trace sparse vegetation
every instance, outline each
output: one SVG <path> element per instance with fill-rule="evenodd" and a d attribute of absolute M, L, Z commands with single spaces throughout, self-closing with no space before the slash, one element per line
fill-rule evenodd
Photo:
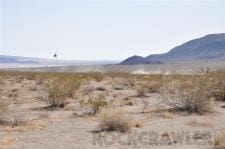
<path fill-rule="evenodd" d="M 0 124 L 3 125 L 4 124 L 6 120 L 5 119 L 7 115 L 9 112 L 9 103 L 1 101 L 0 102 Z"/>
<path fill-rule="evenodd" d="M 180 87 L 180 88 L 176 86 L 176 87 L 169 88 L 169 92 L 162 92 L 162 94 L 164 97 L 165 103 L 166 103 L 171 106 L 174 110 L 179 111 L 185 111 L 189 113 L 189 114 L 193 113 L 197 113 L 202 114 L 205 112 L 208 112 L 212 110 L 211 101 L 208 90 L 208 86 L 206 84 L 202 84 L 202 82 L 198 82 L 196 85 L 194 82 L 192 82 L 193 84 L 192 88 L 189 89 L 189 88 Z"/>
<path fill-rule="evenodd" d="M 3 76 L 0 76 L 0 85 L 4 84 L 3 83 L 3 78 L 4 80 Z M 1 90 L 1 85 L 0 88 Z"/>
<path fill-rule="evenodd" d="M 89 78 L 93 79 L 98 82 L 101 82 L 103 80 L 104 76 L 102 73 L 94 72 L 90 73 L 89 74 Z"/>
<path fill-rule="evenodd" d="M 214 149 L 224 149 L 225 147 L 225 131 L 223 131 L 219 133 L 216 137 L 214 141 Z"/>
<path fill-rule="evenodd" d="M 7 102 L 0 102 L 0 125 L 4 126 L 8 126 L 12 127 L 21 126 L 25 124 L 26 122 L 22 117 L 22 115 L 20 115 L 17 113 L 18 114 L 13 114 L 9 109 L 9 103 Z"/>
<path fill-rule="evenodd" d="M 151 93 L 160 92 L 160 88 L 162 87 L 162 83 L 160 79 L 159 81 L 146 81 L 141 83 L 137 85 L 137 96 L 140 97 L 145 97 L 146 93 Z"/>
<path fill-rule="evenodd" d="M 128 131 L 131 127 L 131 119 L 127 116 L 125 112 L 121 111 L 110 110 L 106 110 L 101 112 L 99 116 L 99 124 L 100 130 L 105 131 L 117 131 L 124 132 Z"/>
<path fill-rule="evenodd" d="M 84 101 L 80 102 L 80 103 L 82 107 L 86 110 L 86 113 L 91 114 L 95 114 L 99 112 L 105 107 L 107 106 L 107 100 L 106 102 L 105 97 L 104 95 L 100 95 L 97 97 L 89 97 L 88 101 L 87 102 L 87 103 L 82 102 Z"/>
<path fill-rule="evenodd" d="M 147 99 L 143 99 L 142 102 L 143 103 L 142 112 L 145 113 L 149 112 L 150 107 L 149 103 L 150 104 L 149 102 L 151 102 Z"/>
<path fill-rule="evenodd" d="M 10 120 L 8 125 L 10 125 L 12 127 L 22 126 L 27 124 L 28 122 L 29 121 L 25 119 L 22 114 L 18 113 L 20 114 L 16 113 L 18 114 L 15 114 L 11 117 L 13 117 L 11 121 Z"/>
<path fill-rule="evenodd" d="M 96 122 L 100 125 L 97 132 L 106 131 L 118 131 L 115 133 L 126 132 L 132 128 L 144 131 L 149 128 L 155 128 L 156 130 L 160 128 L 166 128 L 170 125 L 178 125 L 175 127 L 193 128 L 193 130 L 200 128 L 212 128 L 216 125 L 219 130 L 222 126 L 219 121 L 223 122 L 224 106 L 224 102 L 217 101 L 224 101 L 224 89 L 225 71 L 220 71 L 189 75 L 177 74 L 166 74 L 168 75 L 159 74 L 151 75 L 143 74 L 144 75 L 115 72 L 105 73 L 63 73 L 41 72 L 14 72 L 0 71 L 0 84 L 2 89 L 0 93 L 0 115 L 5 115 L 0 117 L 0 130 L 3 131 L 24 131 L 37 129 L 43 129 L 48 124 L 52 127 L 52 122 L 58 128 L 63 127 L 66 131 L 71 130 L 71 133 L 83 133 L 93 127 Z M 215 141 L 215 149 L 224 148 L 223 137 L 217 137 Z M 77 131 L 72 124 L 66 125 L 72 122 L 76 122 L 86 128 Z M 205 114 L 204 116 L 192 115 L 186 116 L 186 112 L 189 113 Z M 8 110 L 8 107 L 13 110 L 22 114 L 18 116 Z M 218 112 L 206 114 L 204 113 L 213 111 L 213 106 Z M 207 122 L 213 115 L 214 121 Z M 195 136 L 197 139 L 202 137 L 201 134 Z M 71 112 L 75 112 L 76 116 L 71 116 Z M 55 111 L 48 111 L 50 106 Z M 181 114 L 176 114 L 173 112 L 181 112 Z M 158 118 L 160 121 L 160 127 L 156 126 L 159 124 Z M 173 127 L 170 131 L 176 131 Z M 44 107 L 47 102 L 48 108 Z M 48 109 L 44 111 L 39 111 L 42 109 Z M 59 120 L 62 123 L 56 124 Z M 112 132 L 107 132 L 107 134 L 112 134 Z M 8 101 L 11 105 L 7 106 Z M 64 107 L 58 111 L 55 110 Z M 176 122 L 179 118 L 179 123 Z M 192 120 L 195 118 L 196 122 Z"/>
<path fill-rule="evenodd" d="M 212 91 L 211 92 L 212 96 L 215 97 L 216 100 L 221 101 L 225 101 L 225 81 L 222 81 L 216 85 L 214 90 Z"/>
<path fill-rule="evenodd" d="M 146 92 L 147 94 L 147 89 L 143 86 L 141 85 L 137 87 L 137 97 L 145 97 Z"/>
<path fill-rule="evenodd" d="M 69 78 L 59 78 L 50 83 L 48 90 L 48 96 L 45 101 L 48 105 L 50 107 L 63 107 L 67 104 L 66 100 L 68 99 L 66 98 L 73 98 L 75 93 L 75 90 L 79 88 L 80 84 L 81 83 L 77 81 Z"/>

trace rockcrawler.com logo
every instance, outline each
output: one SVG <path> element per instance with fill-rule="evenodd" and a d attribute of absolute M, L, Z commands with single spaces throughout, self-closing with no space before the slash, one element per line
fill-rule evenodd
<path fill-rule="evenodd" d="M 122 145 L 143 146 L 164 145 L 173 145 L 177 144 L 184 145 L 213 145 L 215 136 L 214 132 L 206 131 L 192 131 L 171 132 L 167 132 L 161 133 L 153 131 L 143 131 L 139 132 L 133 131 L 135 132 L 123 133 L 111 132 L 107 132 L 93 133 L 92 138 L 92 144 L 95 145 L 103 146 L 116 145 Z"/>

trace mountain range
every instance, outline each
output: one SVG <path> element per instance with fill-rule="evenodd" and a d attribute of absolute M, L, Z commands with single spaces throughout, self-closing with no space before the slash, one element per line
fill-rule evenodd
<path fill-rule="evenodd" d="M 220 61 L 225 59 L 225 33 L 221 33 L 219 34 L 210 34 L 200 38 L 189 41 L 171 49 L 168 53 L 150 55 L 146 57 L 137 56 L 137 55 L 128 58 L 120 63 L 121 65 L 142 64 L 155 64 L 171 62 L 188 61 L 210 60 Z"/>
<path fill-rule="evenodd" d="M 3 66 L 53 66 L 70 65 L 91 65 L 108 64 L 114 64 L 119 62 L 117 61 L 108 61 L 100 60 L 96 61 L 92 60 L 88 61 L 89 60 L 68 60 L 52 59 L 38 58 L 28 57 L 14 56 L 4 55 L 0 55 L 0 67 Z"/>
<path fill-rule="evenodd" d="M 0 63 L 15 63 L 26 64 L 30 63 L 28 64 L 38 64 L 41 59 L 35 58 L 24 57 L 14 56 L 0 55 Z"/>

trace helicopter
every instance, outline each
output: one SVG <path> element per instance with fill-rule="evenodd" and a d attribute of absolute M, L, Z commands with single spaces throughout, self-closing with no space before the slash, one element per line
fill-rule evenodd
<path fill-rule="evenodd" d="M 54 58 L 58 58 L 58 56 L 57 52 L 54 52 L 53 57 Z M 51 49 L 50 48 L 50 53 L 53 53 Z"/>
<path fill-rule="evenodd" d="M 58 56 L 56 52 L 55 52 L 53 56 L 55 58 L 59 57 Z"/>

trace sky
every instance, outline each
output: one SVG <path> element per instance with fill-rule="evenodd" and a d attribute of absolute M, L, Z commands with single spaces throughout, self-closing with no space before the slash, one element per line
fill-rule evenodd
<path fill-rule="evenodd" d="M 225 0 L 138 0 L 0 0 L 0 55 L 10 55 L 34 57 L 47 58 L 51 58 L 56 51 L 60 59 L 81 60 L 121 60 L 133 55 L 147 56 L 153 54 L 164 53 L 181 44 L 192 39 L 198 38 L 213 33 L 225 33 Z"/>

